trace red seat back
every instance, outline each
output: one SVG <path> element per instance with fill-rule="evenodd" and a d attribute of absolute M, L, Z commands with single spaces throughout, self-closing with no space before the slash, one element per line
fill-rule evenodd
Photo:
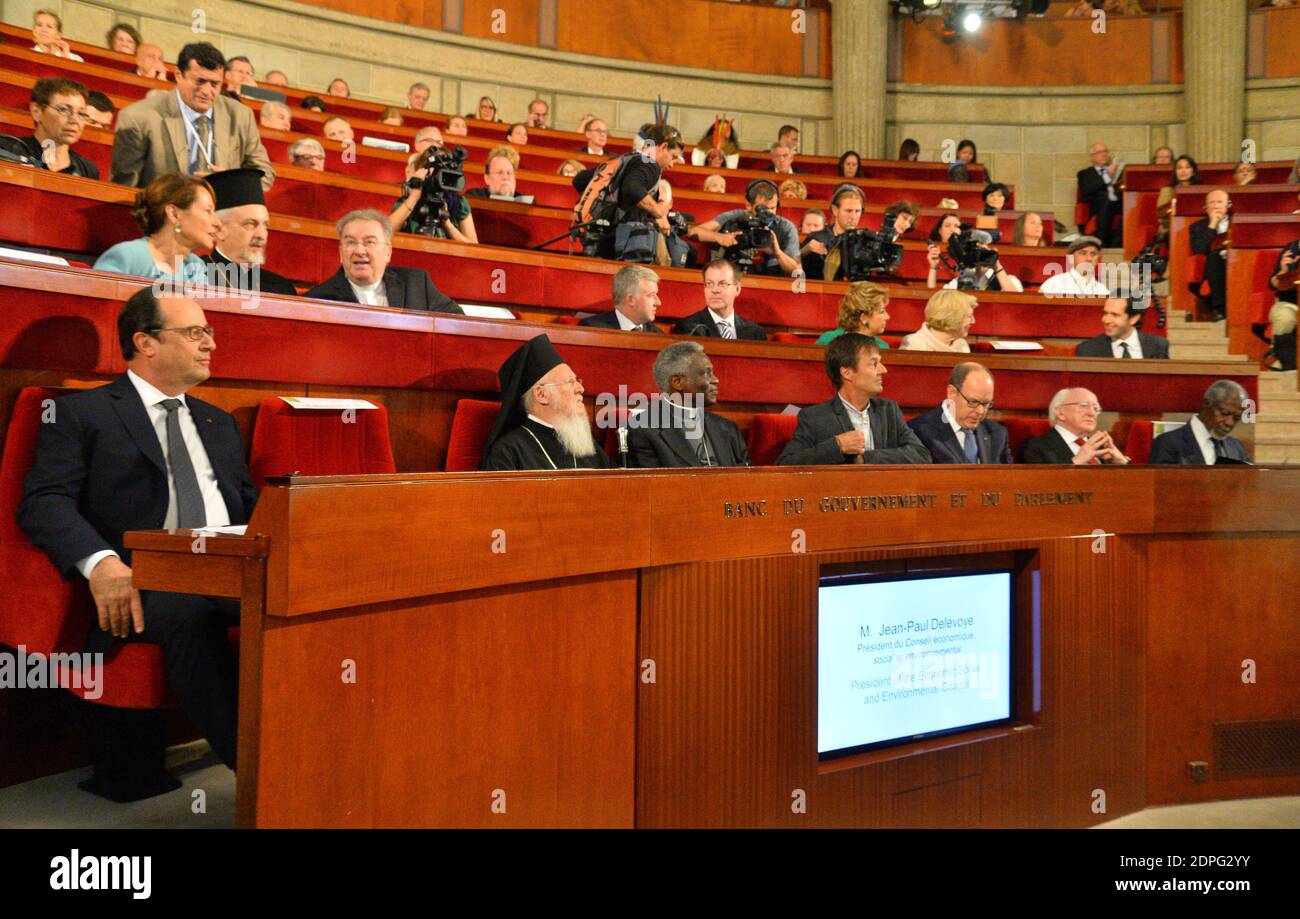
<path fill-rule="evenodd" d="M 1138 464 L 1146 464 L 1149 459 L 1153 442 L 1153 421 L 1145 419 L 1135 419 L 1129 426 L 1124 451 L 1132 462 Z"/>
<path fill-rule="evenodd" d="M 267 477 L 295 471 L 303 475 L 381 474 L 396 472 L 388 430 L 388 416 L 385 407 L 344 411 L 296 409 L 279 398 L 266 398 L 260 405 L 254 429 L 250 457 L 250 468 L 256 484 L 261 487 Z"/>
<path fill-rule="evenodd" d="M 1010 451 L 1014 457 L 1019 458 L 1021 445 L 1029 439 L 1045 434 L 1052 426 L 1046 418 L 1007 417 L 998 420 L 1008 430 L 1008 439 Z"/>
<path fill-rule="evenodd" d="M 819 335 L 788 332 L 775 332 L 772 336 L 773 341 L 790 342 L 815 343 Z"/>
<path fill-rule="evenodd" d="M 752 466 L 773 465 L 793 434 L 797 423 L 797 416 L 793 414 L 779 414 L 761 413 L 753 416 L 748 439 L 748 449 Z"/>
<path fill-rule="evenodd" d="M 457 404 L 452 423 L 444 467 L 447 472 L 477 471 L 479 467 L 485 444 L 500 408 L 500 403 L 471 399 L 460 399 Z"/>
<path fill-rule="evenodd" d="M 579 319 L 577 316 L 570 314 L 562 314 L 555 319 L 557 323 L 569 325 L 579 325 Z"/>

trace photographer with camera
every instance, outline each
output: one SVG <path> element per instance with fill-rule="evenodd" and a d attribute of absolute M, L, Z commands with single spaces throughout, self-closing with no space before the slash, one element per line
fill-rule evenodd
<path fill-rule="evenodd" d="M 1023 293 L 1023 285 L 1019 279 L 1005 270 L 991 245 L 992 237 L 985 231 L 972 229 L 969 225 L 963 225 L 958 215 L 945 215 L 930 234 L 927 256 L 929 264 L 927 288 L 938 289 L 938 272 L 941 262 L 954 273 L 954 277 L 942 286 L 948 289 L 979 290 L 994 290 Z"/>
<path fill-rule="evenodd" d="M 462 193 L 465 186 L 463 166 L 467 151 L 459 147 L 448 150 L 431 145 L 408 158 L 402 196 L 391 210 L 391 222 L 401 231 L 473 244 L 479 243 L 469 203 Z"/>
<path fill-rule="evenodd" d="M 839 280 L 843 279 L 842 266 L 836 265 L 830 276 L 827 275 L 827 256 L 836 248 L 841 237 L 847 230 L 856 229 L 863 213 L 865 201 L 862 191 L 853 185 L 841 185 L 835 192 L 831 200 L 831 222 L 824 229 L 809 234 L 801 249 L 802 265 L 808 278 Z"/>
<path fill-rule="evenodd" d="M 792 222 L 776 213 L 779 206 L 778 190 L 772 181 L 757 179 L 748 184 L 745 194 L 747 207 L 724 212 L 711 219 L 688 230 L 688 237 L 718 246 L 724 251 L 718 252 L 750 273 L 789 276 L 800 268 L 798 230 Z"/>

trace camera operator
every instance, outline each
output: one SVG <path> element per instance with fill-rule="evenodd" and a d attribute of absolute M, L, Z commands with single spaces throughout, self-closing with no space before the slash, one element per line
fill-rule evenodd
<path fill-rule="evenodd" d="M 791 275 L 800 267 L 798 231 L 792 222 L 776 213 L 779 203 L 777 187 L 770 181 L 758 178 L 748 184 L 745 194 L 747 207 L 724 212 L 709 220 L 690 229 L 687 236 L 718 246 L 724 251 L 716 254 L 749 267 L 750 273 Z M 759 264 L 753 260 L 760 255 L 764 258 Z M 750 245 L 763 239 L 763 246 Z"/>
<path fill-rule="evenodd" d="M 823 229 L 809 234 L 801 250 L 802 264 L 807 277 L 816 279 L 843 280 L 843 265 L 836 265 L 831 277 L 826 276 L 826 258 L 837 245 L 840 237 L 848 230 L 857 228 L 863 212 L 865 201 L 862 191 L 853 185 L 841 185 L 835 192 L 831 200 L 831 223 Z"/>
<path fill-rule="evenodd" d="M 940 262 L 944 261 L 956 275 L 943 286 L 947 289 L 984 290 L 1023 292 L 1023 284 L 1018 278 L 1006 271 L 997 255 L 997 251 L 990 245 L 991 237 L 986 231 L 972 229 L 969 225 L 962 225 L 954 215 L 947 215 L 939 226 L 938 241 L 931 239 L 927 253 L 929 264 L 927 288 L 938 288 L 937 273 Z M 947 259 L 942 251 L 941 243 L 947 243 Z"/>
<path fill-rule="evenodd" d="M 392 209 L 391 221 L 400 231 L 450 239 L 464 243 L 477 244 L 478 240 L 469 202 L 460 191 L 464 190 L 464 176 L 461 167 L 465 155 L 459 147 L 448 153 L 436 146 L 428 146 L 422 152 L 410 154 L 406 167 L 406 179 L 402 187 L 402 195 Z M 450 190 L 458 185 L 460 190 Z"/>

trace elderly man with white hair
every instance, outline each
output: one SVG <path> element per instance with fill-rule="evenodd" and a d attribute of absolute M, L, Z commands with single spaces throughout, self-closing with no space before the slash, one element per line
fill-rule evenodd
<path fill-rule="evenodd" d="M 279 131 L 292 131 L 292 116 L 290 108 L 284 103 L 272 100 L 262 102 L 259 119 L 259 123 L 261 127 Z"/>
<path fill-rule="evenodd" d="M 248 168 L 210 174 L 207 178 L 215 193 L 216 216 L 222 223 L 222 231 L 217 244 L 205 258 L 209 265 L 209 283 L 248 292 L 296 296 L 297 292 L 293 282 L 264 268 L 269 237 L 270 221 L 261 184 L 260 170 Z"/>
<path fill-rule="evenodd" d="M 1130 462 L 1114 443 L 1109 433 L 1096 429 L 1102 409 L 1094 393 L 1084 388 L 1067 388 L 1056 392 L 1049 405 L 1048 416 L 1054 427 L 1043 435 L 1026 441 L 1021 448 L 1021 462 L 1031 464 L 1067 464 L 1090 465 L 1109 464 L 1124 465 Z"/>
<path fill-rule="evenodd" d="M 290 162 L 294 165 L 318 171 L 324 171 L 326 156 L 323 146 L 319 141 L 313 138 L 303 138 L 291 144 L 287 151 Z"/>

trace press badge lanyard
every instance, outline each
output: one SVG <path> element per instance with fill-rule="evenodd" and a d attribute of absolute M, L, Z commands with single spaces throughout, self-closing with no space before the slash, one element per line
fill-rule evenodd
<path fill-rule="evenodd" d="M 199 153 L 206 162 L 209 171 L 216 171 L 213 155 L 214 151 L 213 146 L 215 142 L 215 119 L 209 114 L 201 114 L 197 117 L 211 117 L 208 147 L 206 151 L 196 130 L 190 120 L 182 115 L 182 120 L 189 135 L 193 137 Z"/>

